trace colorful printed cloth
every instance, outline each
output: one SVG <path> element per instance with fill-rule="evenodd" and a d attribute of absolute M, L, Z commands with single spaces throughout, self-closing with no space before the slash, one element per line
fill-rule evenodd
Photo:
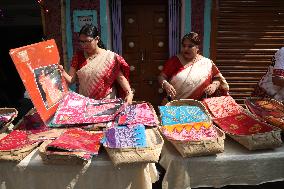
<path fill-rule="evenodd" d="M 120 111 L 124 109 L 125 107 L 124 103 L 122 99 L 110 99 L 96 100 L 88 98 L 73 92 L 71 92 L 65 96 L 62 102 L 61 102 L 52 122 L 54 125 L 51 124 L 50 126 L 57 126 L 61 124 L 71 124 L 92 123 L 96 123 L 112 121 Z"/>
<path fill-rule="evenodd" d="M 141 124 L 139 124 L 134 127 L 130 128 L 126 126 L 120 126 L 114 127 L 107 129 L 105 133 L 105 137 L 102 141 L 102 142 L 106 147 L 113 148 L 125 148 L 142 147 L 146 147 L 146 141 L 145 126 Z"/>
<path fill-rule="evenodd" d="M 28 137 L 27 133 L 24 131 L 19 130 L 15 130 L 0 140 L 0 151 L 6 151 L 17 150 L 21 149 L 25 147 L 33 144 L 37 142 L 33 141 L 31 141 Z"/>
<path fill-rule="evenodd" d="M 213 116 L 213 117 L 218 118 L 220 118 L 228 116 L 237 114 L 242 112 L 243 108 L 235 102 L 235 100 L 230 96 L 222 96 L 220 97 L 215 97 L 204 99 L 203 102 Z"/>
<path fill-rule="evenodd" d="M 274 129 L 270 126 L 262 122 L 257 120 L 250 116 L 244 113 L 240 113 L 238 114 L 237 114 L 221 118 L 216 118 L 215 117 L 214 122 L 225 131 L 232 134 L 241 135 L 249 135 L 259 133 L 269 132 L 273 130 Z"/>
<path fill-rule="evenodd" d="M 156 116 L 154 110 L 152 110 L 148 104 L 149 103 L 143 103 L 139 104 L 134 104 L 126 106 L 125 110 L 122 111 L 118 116 L 118 124 L 121 125 L 128 125 L 128 127 L 132 127 L 134 125 L 138 124 L 142 124 L 148 126 L 155 126 L 159 124 L 159 121 L 158 121 Z"/>
<path fill-rule="evenodd" d="M 198 122 L 196 123 L 180 124 L 168 126 L 164 126 L 160 128 L 160 129 L 164 136 L 166 136 L 168 139 L 182 141 L 198 141 L 212 139 L 216 138 L 218 135 L 217 131 L 213 128 L 211 123 L 207 122 Z"/>
<path fill-rule="evenodd" d="M 74 129 L 69 129 L 65 132 L 59 137 L 49 144 L 47 145 L 46 150 L 47 151 L 61 151 L 80 152 L 84 152 L 87 154 L 93 155 L 97 155 L 99 150 L 100 144 L 100 142 L 103 136 L 103 132 L 101 132 L 91 133 L 78 128 Z"/>
<path fill-rule="evenodd" d="M 196 106 L 159 106 L 162 122 L 163 125 L 171 125 L 189 123 L 194 122 L 198 122 L 209 121 L 209 118 L 204 111 L 200 108 Z"/>

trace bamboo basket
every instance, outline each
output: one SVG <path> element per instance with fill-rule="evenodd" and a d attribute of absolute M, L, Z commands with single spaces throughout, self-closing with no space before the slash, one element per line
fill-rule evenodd
<path fill-rule="evenodd" d="M 0 160 L 16 161 L 20 161 L 22 160 L 35 149 L 38 145 L 38 143 L 33 143 L 35 144 L 27 145 L 26 147 L 19 149 L 12 150 L 6 151 L 0 151 Z"/>
<path fill-rule="evenodd" d="M 198 141 L 181 141 L 168 139 L 166 140 L 170 141 L 181 155 L 184 158 L 188 157 L 201 156 L 211 155 L 224 152 L 224 145 L 225 133 L 221 130 L 213 125 L 212 125 L 216 130 L 219 136 L 213 139 L 210 139 Z"/>
<path fill-rule="evenodd" d="M 15 116 L 14 116 L 5 124 L 0 128 L 0 133 L 5 132 L 9 127 L 13 120 L 17 117 L 18 113 L 18 111 L 14 108 L 0 108 L 0 114 L 4 114 L 8 113 L 6 114 L 11 113 L 15 113 Z"/>
<path fill-rule="evenodd" d="M 166 140 L 170 141 L 181 155 L 182 157 L 187 158 L 185 157 L 202 156 L 215 154 L 224 152 L 224 147 L 225 133 L 221 130 L 213 125 L 212 125 L 214 128 L 217 132 L 218 134 L 217 138 L 198 141 L 181 141 L 168 139 Z M 179 100 L 175 100 L 167 103 L 166 106 L 196 106 L 202 109 L 208 117 L 209 118 L 209 122 L 212 124 L 212 120 L 210 115 L 209 113 L 203 104 L 198 101 L 190 99 L 183 99 Z"/>
<path fill-rule="evenodd" d="M 48 164 L 74 164 L 74 165 L 78 164 L 82 164 L 87 161 L 76 156 L 67 154 L 68 153 L 62 152 L 58 152 L 51 154 L 47 154 L 46 149 L 47 145 L 53 141 L 51 140 L 46 140 L 40 145 L 38 149 L 39 149 L 39 154 L 43 161 L 43 163 Z"/>
<path fill-rule="evenodd" d="M 142 163 L 140 162 L 147 163 L 157 163 L 161 152 L 164 141 L 163 141 L 162 137 L 159 132 L 156 128 L 152 128 L 150 129 L 146 129 L 146 139 L 148 147 L 144 148 L 111 148 L 105 147 L 106 150 L 111 160 L 115 166 L 122 165 L 120 164 L 138 163 Z"/>
<path fill-rule="evenodd" d="M 253 114 L 259 119 L 275 126 L 278 127 L 284 131 L 284 118 L 276 118 L 271 115 L 272 116 L 263 116 L 256 114 L 250 107 L 249 109 L 248 101 L 252 101 L 253 102 L 259 100 L 263 100 L 269 102 L 271 102 L 271 104 L 275 104 L 277 106 L 283 107 L 282 108 L 284 114 L 284 105 L 280 102 L 274 99 L 264 98 L 254 97 L 250 97 L 245 100 L 245 105 L 247 109 L 248 110 Z"/>
<path fill-rule="evenodd" d="M 268 132 L 252 134 L 248 135 L 240 135 L 234 134 L 224 131 L 226 134 L 249 150 L 250 150 L 271 149 L 279 147 L 282 145 L 281 134 L 281 129 L 272 125 L 265 123 L 266 124 L 273 128 L 273 130 Z M 244 109 L 243 111 L 250 116 L 259 121 L 261 121 L 258 117 L 248 111 L 249 110 Z"/>

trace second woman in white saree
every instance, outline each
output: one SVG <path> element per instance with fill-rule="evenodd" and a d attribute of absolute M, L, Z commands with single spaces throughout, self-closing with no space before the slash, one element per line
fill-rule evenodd
<path fill-rule="evenodd" d="M 191 99 L 200 100 L 205 97 L 225 95 L 228 95 L 229 88 L 228 84 L 214 63 L 209 59 L 204 57 L 198 53 L 198 48 L 200 41 L 197 33 L 191 32 L 183 36 L 182 40 L 181 53 L 169 59 L 164 66 L 162 71 L 159 77 L 159 81 L 162 87 L 166 92 L 170 99 Z"/>

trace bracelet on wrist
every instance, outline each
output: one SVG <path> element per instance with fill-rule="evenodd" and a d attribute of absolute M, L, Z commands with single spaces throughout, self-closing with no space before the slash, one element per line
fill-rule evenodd
<path fill-rule="evenodd" d="M 164 84 L 169 82 L 167 80 L 163 80 L 161 86 L 163 90 L 164 88 Z"/>
<path fill-rule="evenodd" d="M 134 94 L 133 90 L 128 90 L 127 92 L 126 90 L 126 95 L 132 94 L 133 95 Z"/>

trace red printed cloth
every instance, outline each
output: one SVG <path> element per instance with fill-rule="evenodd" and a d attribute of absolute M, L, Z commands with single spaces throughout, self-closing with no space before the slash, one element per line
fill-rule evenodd
<path fill-rule="evenodd" d="M 21 149 L 25 147 L 33 144 L 37 142 L 33 141 L 31 141 L 28 137 L 27 133 L 24 131 L 19 130 L 15 130 L 0 140 L 0 151 L 6 151 L 17 150 Z"/>
<path fill-rule="evenodd" d="M 85 152 L 86 154 L 97 155 L 100 147 L 100 142 L 103 136 L 103 132 L 101 132 L 91 133 L 78 128 L 74 129 L 69 129 L 65 132 L 59 137 L 49 144 L 47 146 L 46 150 L 49 151 L 61 151 L 80 152 Z"/>
<path fill-rule="evenodd" d="M 272 127 L 262 122 L 257 120 L 250 116 L 244 113 L 241 113 L 237 114 L 221 118 L 215 118 L 214 121 L 220 128 L 226 132 L 237 135 L 249 135 L 259 133 L 263 133 L 272 131 L 273 129 Z"/>
<path fill-rule="evenodd" d="M 142 103 L 138 104 L 134 104 L 126 106 L 126 107 L 118 116 L 118 124 L 121 125 L 128 125 L 128 127 L 132 127 L 138 124 L 142 124 L 148 126 L 155 126 L 159 124 L 159 121 L 158 121 L 154 111 L 148 104 L 149 103 Z"/>
<path fill-rule="evenodd" d="M 230 96 L 223 96 L 219 97 L 215 97 L 204 99 L 203 102 L 208 110 L 209 110 L 212 116 L 216 118 L 222 118 L 228 116 L 237 114 L 242 112 L 243 108 L 235 102 L 235 100 Z"/>
<path fill-rule="evenodd" d="M 160 129 L 164 136 L 166 136 L 168 139 L 182 141 L 196 141 L 213 139 L 219 136 L 217 132 L 214 128 L 211 123 L 207 122 L 196 122 L 196 123 L 176 124 L 177 125 L 164 126 L 160 128 Z"/>
<path fill-rule="evenodd" d="M 106 122 L 114 120 L 116 116 L 119 112 L 125 108 L 124 103 L 122 99 L 110 99 L 96 100 L 88 98 L 73 92 L 69 92 L 64 98 L 60 104 L 52 122 L 54 124 L 71 124 L 94 123 L 99 123 Z"/>

